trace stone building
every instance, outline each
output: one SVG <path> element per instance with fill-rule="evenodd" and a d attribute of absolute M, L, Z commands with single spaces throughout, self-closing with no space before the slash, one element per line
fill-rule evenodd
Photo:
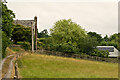
<path fill-rule="evenodd" d="M 22 25 L 26 27 L 32 27 L 32 50 L 34 53 L 34 35 L 35 37 L 35 50 L 37 50 L 37 17 L 35 15 L 34 20 L 17 20 L 19 19 L 15 20 L 14 19 L 14 24 L 18 24 Z"/>

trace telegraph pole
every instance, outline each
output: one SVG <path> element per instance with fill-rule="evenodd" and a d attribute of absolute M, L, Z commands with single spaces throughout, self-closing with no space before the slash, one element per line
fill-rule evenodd
<path fill-rule="evenodd" d="M 37 17 L 36 16 L 34 17 L 35 23 L 35 50 L 37 50 Z"/>

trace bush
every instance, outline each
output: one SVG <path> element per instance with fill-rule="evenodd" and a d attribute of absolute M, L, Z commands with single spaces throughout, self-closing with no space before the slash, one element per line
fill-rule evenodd
<path fill-rule="evenodd" d="M 4 32 L 2 30 L 2 57 L 4 58 L 6 55 L 6 49 L 9 43 L 9 40 Z"/>
<path fill-rule="evenodd" d="M 99 44 L 102 46 L 114 46 L 116 49 L 118 46 L 119 45 L 115 42 L 113 42 L 107 41 L 109 42 L 103 41 Z"/>
<path fill-rule="evenodd" d="M 25 50 L 30 50 L 31 48 L 31 46 L 29 42 L 24 42 L 22 46 Z"/>
<path fill-rule="evenodd" d="M 17 41 L 17 45 L 23 45 L 24 42 L 19 41 L 18 43 Z"/>
<path fill-rule="evenodd" d="M 37 45 L 38 49 L 45 48 L 45 40 L 47 39 L 43 38 L 39 38 L 37 42 Z"/>
<path fill-rule="evenodd" d="M 59 44 L 51 44 L 47 46 L 48 51 L 49 50 L 52 50 L 61 52 L 70 53 L 79 53 L 79 49 L 75 46 L 70 43 L 63 43 Z"/>
<path fill-rule="evenodd" d="M 94 56 L 102 57 L 107 58 L 108 58 L 109 54 L 109 52 L 107 50 L 105 51 L 100 50 L 96 49 L 95 48 L 94 52 L 93 52 L 89 55 Z"/>
<path fill-rule="evenodd" d="M 22 45 L 22 49 L 23 48 L 26 50 L 30 50 L 31 48 L 31 46 L 29 42 L 17 42 L 18 45 Z"/>

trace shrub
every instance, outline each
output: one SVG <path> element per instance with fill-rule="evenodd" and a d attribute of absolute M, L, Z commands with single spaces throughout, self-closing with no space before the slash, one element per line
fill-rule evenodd
<path fill-rule="evenodd" d="M 96 49 L 93 50 L 95 51 L 90 54 L 92 56 L 96 56 L 101 57 L 108 58 L 109 54 L 109 52 L 107 50 L 105 51 L 100 50 Z"/>
<path fill-rule="evenodd" d="M 17 42 L 18 45 L 22 45 L 22 49 L 23 48 L 26 50 L 30 50 L 31 48 L 31 46 L 29 42 Z"/>
<path fill-rule="evenodd" d="M 4 32 L 2 30 L 2 57 L 4 58 L 6 55 L 6 49 L 9 43 L 9 40 Z"/>
<path fill-rule="evenodd" d="M 39 38 L 37 42 L 37 45 L 39 49 L 44 48 L 45 48 L 45 42 L 46 38 Z"/>
<path fill-rule="evenodd" d="M 47 47 L 48 50 L 52 50 L 61 52 L 70 53 L 79 53 L 79 49 L 74 45 L 73 45 L 70 43 L 63 43 L 59 44 L 49 44 Z"/>
<path fill-rule="evenodd" d="M 30 50 L 31 48 L 31 46 L 29 42 L 24 42 L 22 46 L 25 50 Z"/>
<path fill-rule="evenodd" d="M 17 45 L 23 45 L 24 42 L 19 41 L 18 43 L 17 41 Z"/>

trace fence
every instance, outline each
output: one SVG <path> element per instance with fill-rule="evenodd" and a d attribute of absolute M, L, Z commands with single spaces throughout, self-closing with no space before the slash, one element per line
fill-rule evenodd
<path fill-rule="evenodd" d="M 14 69 L 15 69 L 14 80 L 20 80 L 19 77 L 18 66 L 17 62 L 16 62 L 15 62 Z M 17 61 L 17 59 L 22 56 L 25 55 L 21 52 L 19 53 L 17 53 L 16 56 L 16 60 L 14 60 Z"/>
<path fill-rule="evenodd" d="M 67 53 L 57 52 L 53 51 L 41 50 L 37 50 L 36 53 L 43 54 L 56 56 L 67 57 L 79 59 L 83 59 L 95 61 L 101 61 L 114 63 L 118 63 L 118 58 L 106 58 L 94 56 L 84 55 L 77 54 Z"/>

